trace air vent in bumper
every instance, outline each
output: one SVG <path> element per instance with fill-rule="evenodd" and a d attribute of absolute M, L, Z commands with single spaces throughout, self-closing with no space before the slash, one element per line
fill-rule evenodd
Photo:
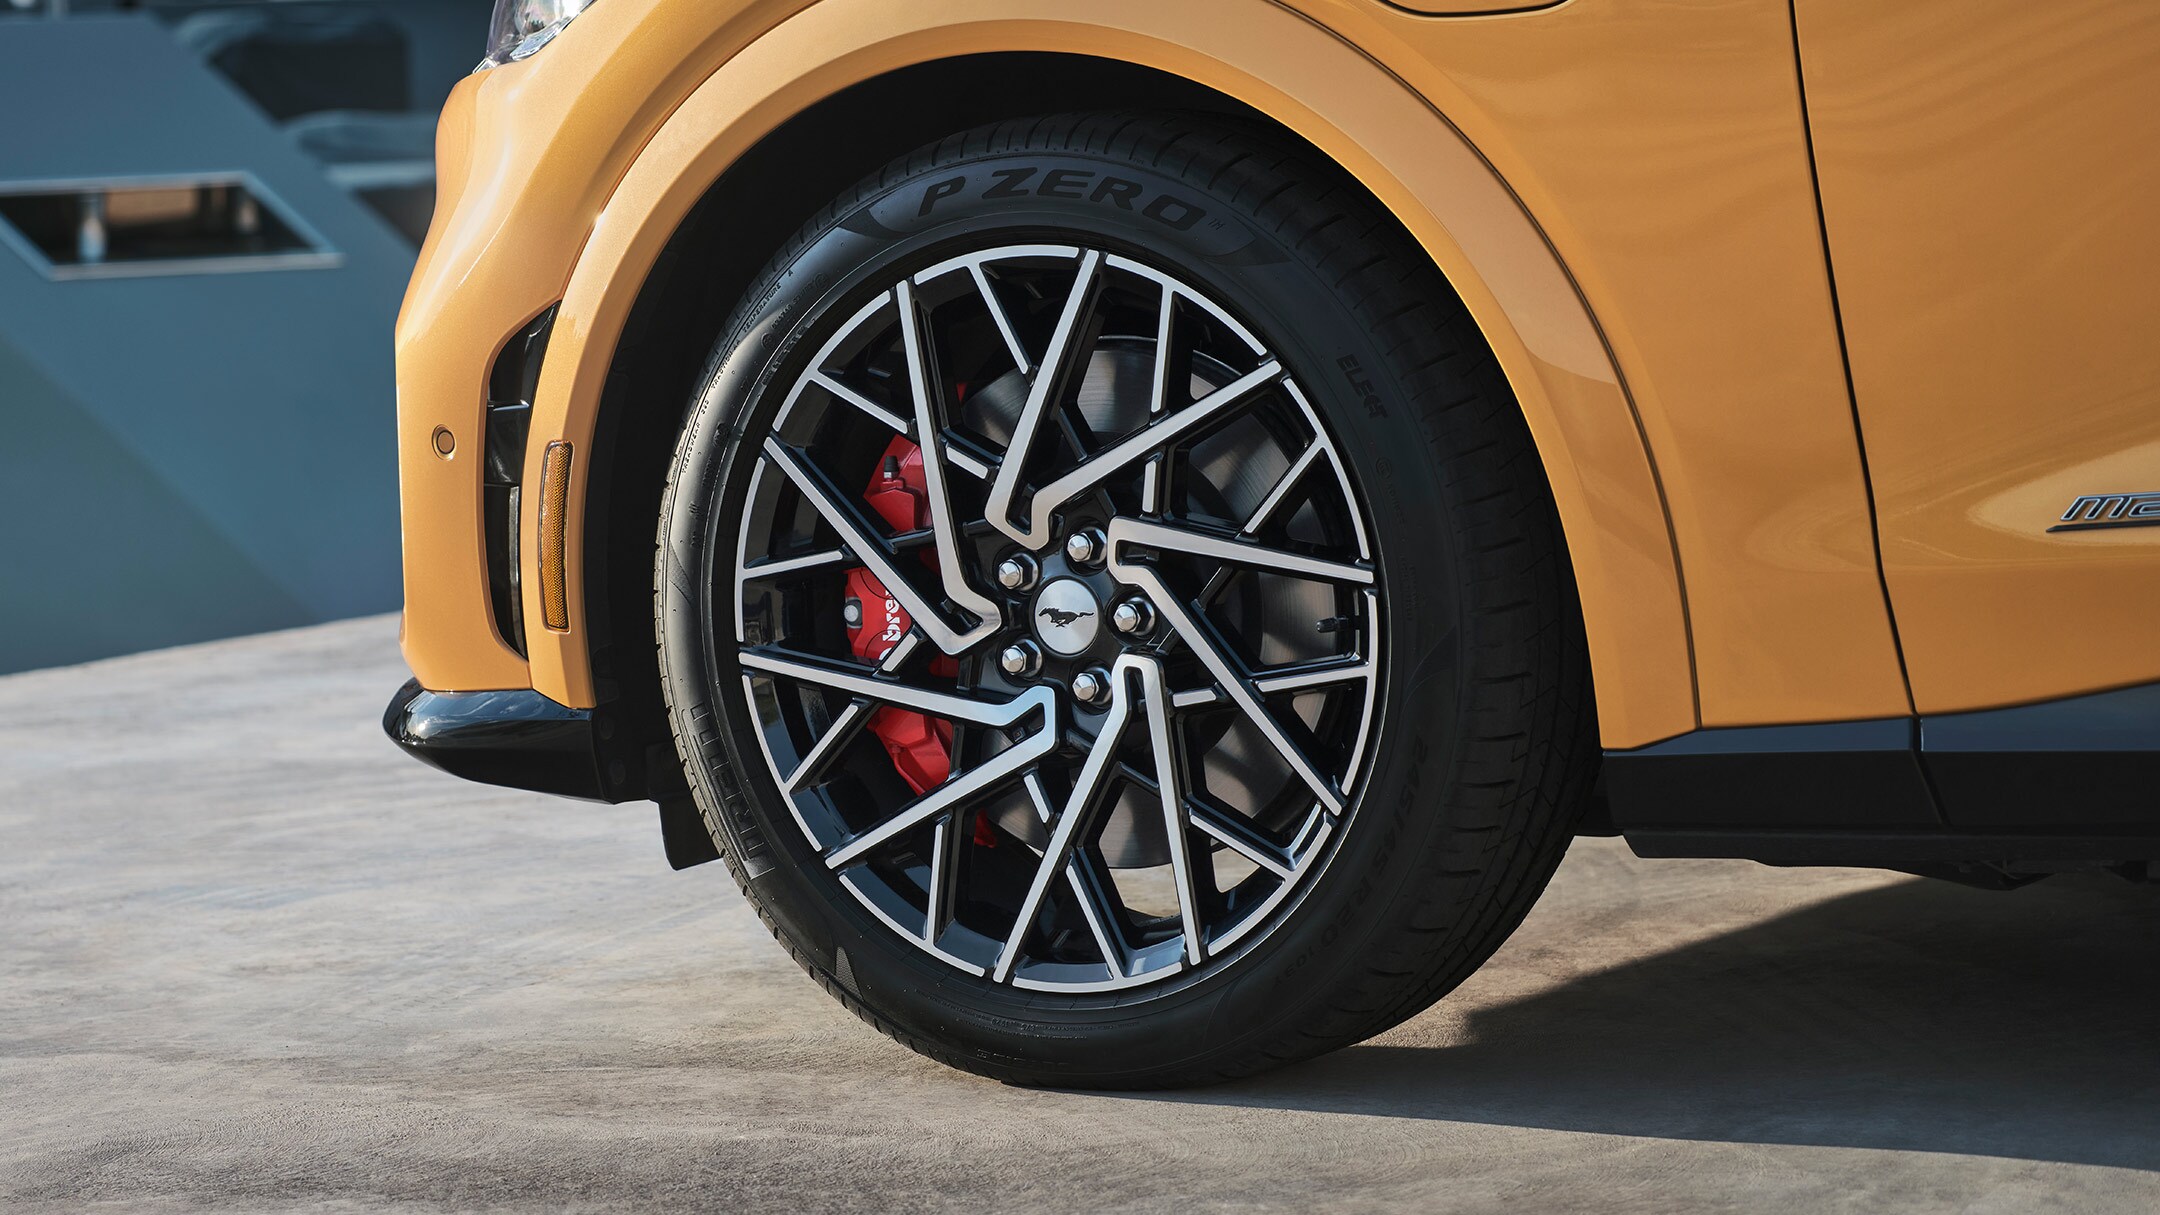
<path fill-rule="evenodd" d="M 532 405 L 556 309 L 552 306 L 506 342 L 492 370 L 489 381 L 485 431 L 484 506 L 488 587 L 495 627 L 505 643 L 522 655 L 526 653 L 519 552 L 522 481 Z"/>

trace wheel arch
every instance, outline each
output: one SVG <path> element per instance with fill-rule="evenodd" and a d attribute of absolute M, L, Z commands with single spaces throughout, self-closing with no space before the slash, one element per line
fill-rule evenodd
<path fill-rule="evenodd" d="M 1051 0 L 1009 0 L 934 14 L 862 0 L 825 0 L 770 30 L 711 75 L 661 126 L 610 195 L 569 278 L 533 412 L 533 453 L 560 438 L 589 453 L 570 489 L 570 629 L 531 637 L 532 686 L 567 705 L 621 702 L 639 736 L 658 707 L 657 684 L 642 643 L 649 639 L 647 549 L 673 435 L 713 335 L 766 260 L 825 201 L 893 157 L 947 132 L 999 118 L 1112 104 L 1214 109 L 1258 115 L 1343 169 L 1403 225 L 1461 296 L 1502 364 L 1529 423 L 1561 516 L 1589 638 L 1604 745 L 1636 746 L 1694 728 L 1697 714 L 1680 579 L 1654 471 L 1621 379 L 1577 290 L 1533 221 L 1479 153 L 1425 101 L 1385 69 L 1326 30 L 1290 10 L 1227 0 L 1168 5 L 1109 0 L 1078 16 Z M 894 106 L 893 97 L 934 89 L 942 105 Z M 527 572 L 527 619 L 539 619 L 538 578 Z M 538 537 L 535 501 L 522 524 L 530 540 Z"/>

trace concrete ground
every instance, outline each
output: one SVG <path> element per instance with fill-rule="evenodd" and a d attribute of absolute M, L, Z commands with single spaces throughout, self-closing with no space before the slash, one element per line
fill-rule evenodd
<path fill-rule="evenodd" d="M 2160 889 L 2078 878 L 2002 895 L 1867 871 L 1780 871 L 1738 862 L 1641 862 L 1612 841 L 1581 842 L 1522 931 L 1455 997 L 1374 1042 L 1245 1084 L 1147 1097 L 1017 1090 L 938 1068 L 875 1034 L 828 1000 L 766 936 L 719 865 L 668 872 L 650 806 L 602 808 L 462 784 L 402 757 L 380 736 L 378 711 L 402 678 L 391 620 L 376 619 L 0 679 L 0 1209 L 325 1210 L 675 1207 L 849 1209 L 1371 1209 L 1650 1212 L 2160 1211 Z"/>

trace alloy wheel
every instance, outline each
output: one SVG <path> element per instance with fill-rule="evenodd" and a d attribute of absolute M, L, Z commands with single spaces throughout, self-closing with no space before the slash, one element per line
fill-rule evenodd
<path fill-rule="evenodd" d="M 1325 865 L 1347 825 L 1375 725 L 1384 619 L 1364 506 L 1326 425 L 1264 339 L 1196 286 L 1119 251 L 1027 243 L 969 252 L 910 273 L 862 303 L 799 370 L 757 454 L 733 561 L 733 648 L 769 774 L 795 823 L 830 876 L 894 935 L 987 983 L 1076 992 L 1123 989 L 1209 969 L 1260 938 Z"/>

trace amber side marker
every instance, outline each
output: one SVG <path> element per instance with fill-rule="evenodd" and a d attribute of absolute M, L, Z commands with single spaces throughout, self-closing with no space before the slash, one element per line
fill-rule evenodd
<path fill-rule="evenodd" d="M 540 587 L 543 621 L 548 629 L 566 632 L 569 626 L 566 593 L 565 521 L 573 449 L 568 442 L 556 441 L 549 444 L 544 454 L 539 521 L 540 554 Z"/>

